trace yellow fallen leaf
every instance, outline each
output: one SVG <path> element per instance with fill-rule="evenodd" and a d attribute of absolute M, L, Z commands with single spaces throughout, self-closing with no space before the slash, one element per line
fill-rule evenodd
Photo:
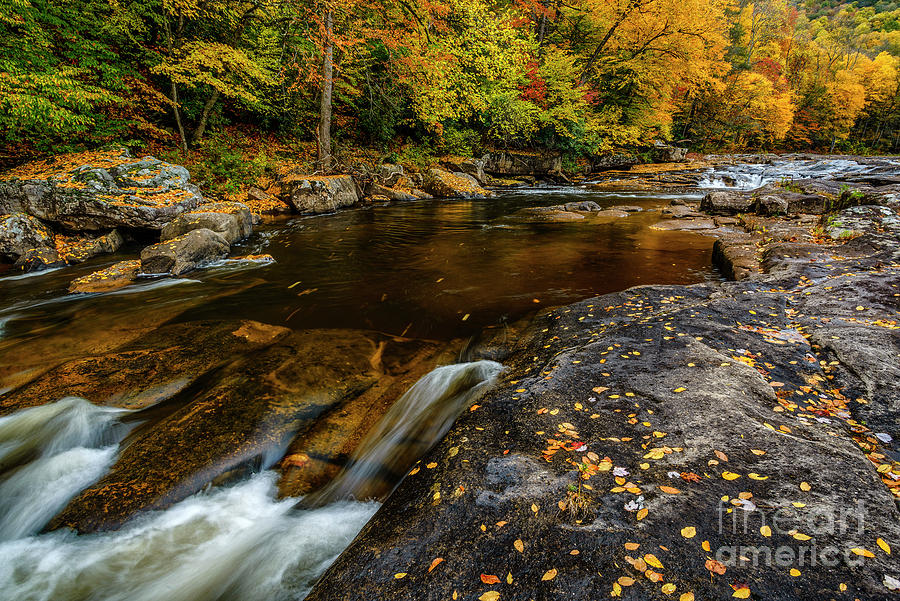
<path fill-rule="evenodd" d="M 704 551 L 709 552 L 711 551 L 711 547 L 709 542 L 710 541 L 706 540 L 702 542 L 701 546 Z"/>
<path fill-rule="evenodd" d="M 437 467 L 437 463 L 433 462 L 426 464 L 426 468 L 431 469 Z"/>
<path fill-rule="evenodd" d="M 744 599 L 749 598 L 750 594 L 750 589 L 747 587 L 740 587 L 735 590 L 732 596 L 736 598 Z"/>
<path fill-rule="evenodd" d="M 681 535 L 685 538 L 689 539 L 694 537 L 696 534 L 696 528 L 692 526 L 688 526 L 681 529 Z"/>
<path fill-rule="evenodd" d="M 644 555 L 644 559 L 647 564 L 658 569 L 663 569 L 663 565 L 655 555 L 649 553 Z"/>
<path fill-rule="evenodd" d="M 631 551 L 638 549 L 640 545 L 639 543 L 630 542 L 626 542 L 624 545 L 625 549 Z"/>
<path fill-rule="evenodd" d="M 661 590 L 664 594 L 669 595 L 673 594 L 677 588 L 675 584 L 671 583 L 667 583 L 667 584 L 662 585 Z"/>
<path fill-rule="evenodd" d="M 756 473 L 749 473 L 748 476 L 751 479 L 760 481 L 768 479 L 768 476 L 761 476 L 760 474 Z"/>
<path fill-rule="evenodd" d="M 514 548 L 521 553 L 524 552 L 524 544 L 522 540 L 518 539 L 513 543 Z"/>
<path fill-rule="evenodd" d="M 616 597 L 621 597 L 622 589 L 622 587 L 617 583 L 613 583 L 612 591 L 611 592 L 611 596 Z"/>
<path fill-rule="evenodd" d="M 633 578 L 626 576 L 622 576 L 617 579 L 618 584 L 623 587 L 628 587 L 634 584 L 635 580 Z"/>
<path fill-rule="evenodd" d="M 772 533 L 771 527 L 767 525 L 765 525 L 760 528 L 760 533 L 765 537 L 771 537 Z"/>
<path fill-rule="evenodd" d="M 684 387 L 679 387 L 675 389 L 674 390 L 675 393 L 679 393 L 684 391 L 687 389 Z"/>
<path fill-rule="evenodd" d="M 394 576 L 395 579 L 401 579 L 407 576 L 407 573 L 395 573 Z"/>
<path fill-rule="evenodd" d="M 802 574 L 801 573 L 798 569 L 795 568 L 791 568 L 789 572 L 791 576 L 796 577 L 798 577 Z"/>
<path fill-rule="evenodd" d="M 751 452 L 756 455 L 760 456 L 766 454 L 766 451 L 763 450 L 751 449 Z"/>
<path fill-rule="evenodd" d="M 639 521 L 643 519 L 648 515 L 649 511 L 647 508 L 643 508 L 638 511 L 636 515 L 636 519 Z"/>
<path fill-rule="evenodd" d="M 556 568 L 548 570 L 544 573 L 541 579 L 543 581 L 548 581 L 553 579 L 557 576 L 558 572 Z"/>
<path fill-rule="evenodd" d="M 507 584 L 512 584 L 513 582 L 513 577 L 511 573 L 512 572 L 508 572 L 506 579 Z"/>
<path fill-rule="evenodd" d="M 811 486 L 808 482 L 802 481 L 799 486 L 802 491 L 809 491 L 811 490 Z"/>
<path fill-rule="evenodd" d="M 880 537 L 876 539 L 876 543 L 886 554 L 890 555 L 891 553 L 891 548 L 888 543 L 881 538 Z"/>
<path fill-rule="evenodd" d="M 532 504 L 531 509 L 535 514 L 539 511 L 539 508 L 537 504 Z"/>
<path fill-rule="evenodd" d="M 797 540 L 803 541 L 807 541 L 811 539 L 811 537 L 805 534 L 798 532 L 797 532 L 793 534 L 793 538 Z"/>
<path fill-rule="evenodd" d="M 487 591 L 479 597 L 479 601 L 497 601 L 500 597 L 500 593 L 496 591 Z"/>
<path fill-rule="evenodd" d="M 683 593 L 679 598 L 679 601 L 694 601 L 695 599 L 693 592 L 685 592 L 687 593 Z"/>
<path fill-rule="evenodd" d="M 734 480 L 741 477 L 740 476 L 740 475 L 736 473 L 728 471 L 724 471 L 722 474 L 722 478 L 728 480 Z"/>
<path fill-rule="evenodd" d="M 849 549 L 856 555 L 865 557 L 870 558 L 874 557 L 874 553 L 863 548 L 859 547 Z"/>

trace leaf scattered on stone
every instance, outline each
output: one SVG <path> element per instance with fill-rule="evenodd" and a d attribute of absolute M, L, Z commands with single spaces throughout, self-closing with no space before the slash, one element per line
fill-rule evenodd
<path fill-rule="evenodd" d="M 661 590 L 664 594 L 669 595 L 673 594 L 676 590 L 676 585 L 672 583 L 665 583 L 661 588 Z"/>
<path fill-rule="evenodd" d="M 524 544 L 522 540 L 518 539 L 513 543 L 514 548 L 521 553 L 524 552 Z"/>
<path fill-rule="evenodd" d="M 444 561 L 444 559 L 440 557 L 433 559 L 428 569 L 429 573 L 433 571 L 440 563 Z"/>
<path fill-rule="evenodd" d="M 407 576 L 407 573 L 395 573 L 394 576 L 395 579 L 401 579 Z"/>
<path fill-rule="evenodd" d="M 481 574 L 480 577 L 481 581 L 485 584 L 496 584 L 500 583 L 500 578 L 495 575 Z"/>
<path fill-rule="evenodd" d="M 870 558 L 874 558 L 874 553 L 864 548 L 860 547 L 855 547 L 850 549 L 854 554 L 860 556 Z"/>
<path fill-rule="evenodd" d="M 737 587 L 732 595 L 732 596 L 736 598 L 743 599 L 749 598 L 751 592 L 749 588 L 745 586 Z"/>
<path fill-rule="evenodd" d="M 681 529 L 681 534 L 684 538 L 689 539 L 693 538 L 696 534 L 696 528 L 692 526 L 688 526 Z"/>
<path fill-rule="evenodd" d="M 891 555 L 891 548 L 889 544 L 880 537 L 876 539 L 876 543 L 886 554 Z"/>
<path fill-rule="evenodd" d="M 547 581 L 552 580 L 556 577 L 558 573 L 557 569 L 553 568 L 545 572 L 542 577 L 542 581 Z"/>
<path fill-rule="evenodd" d="M 479 597 L 479 601 L 497 601 L 500 597 L 500 593 L 496 591 L 488 591 L 483 594 Z"/>

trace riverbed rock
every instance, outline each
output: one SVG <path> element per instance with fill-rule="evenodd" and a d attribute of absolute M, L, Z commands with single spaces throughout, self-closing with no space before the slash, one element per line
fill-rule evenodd
<path fill-rule="evenodd" d="M 15 213 L 7 215 L 0 215 L 0 262 L 14 263 L 31 249 L 47 249 L 54 248 L 54 240 L 52 232 L 39 220 L 24 213 Z"/>
<path fill-rule="evenodd" d="M 221 235 L 228 244 L 232 244 L 252 234 L 252 215 L 250 210 L 246 205 L 236 202 L 217 202 L 204 204 L 190 211 L 180 215 L 162 229 L 160 239 L 163 241 L 172 239 L 197 229 L 209 229 Z"/>
<path fill-rule="evenodd" d="M 507 151 L 489 153 L 483 157 L 484 163 L 483 170 L 491 175 L 510 176 L 520 176 L 527 175 L 540 176 L 552 173 L 562 173 L 562 160 L 560 155 Z"/>
<path fill-rule="evenodd" d="M 298 213 L 317 214 L 333 212 L 339 209 L 353 206 L 359 202 L 356 185 L 351 176 L 347 175 L 321 176 L 291 175 L 281 181 L 281 195 L 284 201 L 290 205 L 293 211 Z"/>
<path fill-rule="evenodd" d="M 110 351 L 67 361 L 26 385 L 0 397 L 0 415 L 69 396 L 77 396 L 97 404 L 131 410 L 146 409 L 171 400 L 201 379 L 235 359 L 269 346 L 289 334 L 288 328 L 247 320 L 218 322 L 206 321 L 162 326 L 135 340 L 122 344 Z M 137 261 L 128 261 L 123 265 L 117 264 L 119 270 L 134 273 Z M 103 286 L 95 280 L 94 285 Z M 83 291 L 104 291 L 92 289 Z"/>
<path fill-rule="evenodd" d="M 480 186 L 477 180 L 473 177 L 463 173 L 454 173 L 436 168 L 428 169 L 423 186 L 425 191 L 439 198 L 486 198 L 492 194 Z"/>
<path fill-rule="evenodd" d="M 654 162 L 661 163 L 674 163 L 686 161 L 688 149 L 683 147 L 677 147 L 672 145 L 660 144 L 653 148 L 653 156 Z"/>
<path fill-rule="evenodd" d="M 168 273 L 172 275 L 180 275 L 192 270 L 203 264 L 218 260 L 226 257 L 230 249 L 228 242 L 220 234 L 208 229 L 196 229 L 175 238 L 161 242 L 143 249 L 141 253 L 141 268 L 144 273 L 153 274 Z"/>
<path fill-rule="evenodd" d="M 0 175 L 0 214 L 22 212 L 73 231 L 106 230 L 118 227 L 158 230 L 181 213 L 200 204 L 203 198 L 198 188 L 190 183 L 190 175 L 185 168 L 148 156 L 140 159 L 132 158 L 126 149 L 99 153 L 84 153 L 60 156 L 50 160 L 33 163 Z"/>
<path fill-rule="evenodd" d="M 348 399 L 363 394 L 377 383 L 389 359 L 384 354 L 389 337 L 365 332 L 336 330 L 316 330 L 291 333 L 260 350 L 235 358 L 224 370 L 215 374 L 199 393 L 193 395 L 167 416 L 138 432 L 121 452 L 115 464 L 102 479 L 82 492 L 51 522 L 47 529 L 70 528 L 83 533 L 117 528 L 142 511 L 165 508 L 212 483 L 222 483 L 277 460 L 292 440 L 310 431 L 319 419 L 339 410 Z M 228 356 L 212 345 L 209 350 L 224 359 Z"/>
<path fill-rule="evenodd" d="M 137 278 L 141 270 L 141 260 L 127 260 L 118 262 L 108 267 L 78 278 L 71 282 L 68 289 L 70 293 L 77 294 L 110 292 L 132 284 Z"/>
<path fill-rule="evenodd" d="M 706 194 L 703 198 L 700 205 L 700 210 L 713 215 L 735 215 L 741 213 L 745 213 L 753 210 L 755 203 L 753 196 L 747 193 L 736 191 L 713 191 Z"/>
<path fill-rule="evenodd" d="M 404 169 L 402 165 L 387 163 L 383 163 L 377 166 L 375 174 L 376 179 L 387 187 L 391 187 L 395 185 L 400 178 L 404 176 Z"/>
<path fill-rule="evenodd" d="M 410 191 L 388 187 L 373 182 L 368 185 L 366 192 L 368 196 L 381 196 L 394 201 L 413 201 L 419 198 Z"/>
<path fill-rule="evenodd" d="M 875 541 L 900 538 L 900 467 L 896 453 L 896 405 L 890 391 L 877 398 L 879 387 L 895 390 L 900 342 L 897 335 L 900 242 L 867 235 L 843 245 L 821 246 L 817 255 L 738 282 L 639 287 L 546 312 L 533 322 L 532 332 L 508 359 L 502 381 L 460 417 L 443 442 L 426 455 L 311 591 L 309 601 L 437 598 L 526 600 L 533 599 L 661 598 L 732 599 L 737 596 L 775 601 L 832 599 L 845 587 L 850 599 L 893 600 L 885 575 L 897 578 L 897 562 Z M 870 361 L 886 364 L 887 369 L 866 370 Z"/>

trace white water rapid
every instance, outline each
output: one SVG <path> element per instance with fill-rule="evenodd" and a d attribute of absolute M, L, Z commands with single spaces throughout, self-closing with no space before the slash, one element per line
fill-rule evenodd
<path fill-rule="evenodd" d="M 348 500 L 367 497 L 373 480 L 389 482 L 385 495 L 413 463 L 445 434 L 462 409 L 491 382 L 503 367 L 490 361 L 439 367 L 422 378 L 395 403 L 364 441 L 351 464 L 314 508 L 297 509 L 298 499 L 276 500 L 277 473 L 265 470 L 236 485 L 203 491 L 165 510 L 149 512 L 137 518 L 118 531 L 79 536 L 71 532 L 39 533 L 40 529 L 77 493 L 101 477 L 113 462 L 127 428 L 118 421 L 124 411 L 95 406 L 74 397 L 0 418 L 0 601 L 156 601 L 257 600 L 276 601 L 303 598 L 319 576 L 347 546 L 380 506 L 378 502 Z"/>

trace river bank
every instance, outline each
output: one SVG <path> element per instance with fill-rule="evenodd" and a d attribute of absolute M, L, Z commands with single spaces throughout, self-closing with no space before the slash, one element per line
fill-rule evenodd
<path fill-rule="evenodd" d="M 461 416 L 444 440 L 425 456 L 313 590 L 308 599 L 435 598 L 482 599 L 629 598 L 894 599 L 900 570 L 893 553 L 900 538 L 897 387 L 900 344 L 897 321 L 900 290 L 900 224 L 894 208 L 859 206 L 835 216 L 855 232 L 853 239 L 821 240 L 816 244 L 773 243 L 766 250 L 766 272 L 735 282 L 687 286 L 643 286 L 544 312 L 517 339 L 508 341 L 501 382 Z"/>

